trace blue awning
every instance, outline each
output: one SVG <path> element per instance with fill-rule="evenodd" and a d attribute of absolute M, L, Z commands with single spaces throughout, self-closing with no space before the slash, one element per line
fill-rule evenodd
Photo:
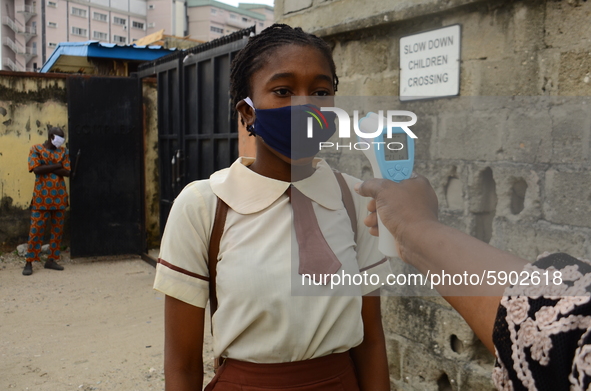
<path fill-rule="evenodd" d="M 40 73 L 46 73 L 57 67 L 63 70 L 64 66 L 74 69 L 92 65 L 88 61 L 89 58 L 97 58 L 123 60 L 139 62 L 152 61 L 163 56 L 167 55 L 177 49 L 166 49 L 161 46 L 150 46 L 120 45 L 109 43 L 101 43 L 97 41 L 88 41 L 86 42 L 63 42 L 59 44 L 42 68 Z"/>

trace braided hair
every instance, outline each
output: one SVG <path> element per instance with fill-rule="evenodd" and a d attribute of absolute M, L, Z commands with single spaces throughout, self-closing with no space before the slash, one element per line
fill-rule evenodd
<path fill-rule="evenodd" d="M 326 57 L 332 72 L 334 91 L 337 91 L 338 82 L 338 78 L 336 74 L 336 68 L 329 45 L 322 39 L 312 34 L 307 33 L 298 27 L 294 28 L 285 24 L 275 24 L 263 30 L 261 33 L 250 38 L 246 46 L 240 51 L 236 55 L 231 64 L 230 83 L 230 92 L 232 99 L 232 107 L 236 107 L 237 103 L 250 95 L 251 91 L 250 80 L 253 74 L 264 66 L 265 63 L 275 50 L 281 46 L 293 44 L 303 46 L 310 46 L 316 48 Z M 248 128 L 249 133 L 253 135 L 251 127 Z M 243 118 L 241 121 L 244 124 Z"/>

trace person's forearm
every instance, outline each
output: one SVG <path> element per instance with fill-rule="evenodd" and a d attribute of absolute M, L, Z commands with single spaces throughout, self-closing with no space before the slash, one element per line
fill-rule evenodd
<path fill-rule="evenodd" d="M 351 356 L 355 365 L 356 371 L 358 378 L 359 386 L 361 391 L 390 391 L 389 371 L 385 346 L 385 340 L 382 333 L 382 341 L 373 341 L 366 339 L 359 345 L 352 349 Z"/>
<path fill-rule="evenodd" d="M 389 378 L 389 371 L 385 345 L 385 340 L 381 317 L 381 310 L 379 290 L 378 290 L 362 297 L 362 314 L 364 334 L 362 343 L 351 350 L 351 356 L 354 362 L 359 384 L 361 391 L 387 391 L 390 389 Z"/>
<path fill-rule="evenodd" d="M 367 204 L 369 211 L 373 212 L 377 210 L 383 223 L 396 239 L 400 256 L 407 263 L 411 264 L 424 274 L 429 276 L 430 282 L 437 290 L 462 316 L 489 350 L 493 353 L 492 332 L 500 300 L 509 279 L 510 272 L 517 272 L 519 277 L 526 261 L 509 253 L 495 248 L 458 230 L 446 226 L 438 222 L 438 202 L 434 191 L 426 178 L 416 174 L 415 177 L 398 183 L 382 179 L 372 179 L 357 185 L 356 190 L 360 195 L 375 198 Z M 374 235 L 378 233 L 376 213 L 370 213 L 364 221 Z"/>
<path fill-rule="evenodd" d="M 508 273 L 514 271 L 519 273 L 527 262 L 522 259 L 507 252 L 495 248 L 475 238 L 460 231 L 437 222 L 429 221 L 407 229 L 404 238 L 400 238 L 399 249 L 403 259 L 414 266 L 424 274 L 443 274 L 469 276 L 475 274 L 481 279 L 484 277 L 482 284 L 476 283 L 476 279 L 463 281 L 461 286 L 450 284 L 446 280 L 446 285 L 437 285 L 436 289 L 462 316 L 490 351 L 494 352 L 492 341 L 492 331 L 500 299 L 507 284 L 501 285 L 497 279 L 496 284 L 492 285 L 487 284 L 495 280 L 490 276 L 498 277 L 498 272 L 502 271 Z"/>
<path fill-rule="evenodd" d="M 201 365 L 191 369 L 165 369 L 165 391 L 192 391 L 201 390 L 203 386 L 203 365 L 201 362 Z"/>
<path fill-rule="evenodd" d="M 450 274 L 471 274 L 480 272 L 479 278 L 484 271 L 521 271 L 526 261 L 514 255 L 496 248 L 458 230 L 437 222 L 430 222 L 418 223 L 413 227 L 407 229 L 403 237 L 399 239 L 401 255 L 404 260 L 424 273 L 428 271 L 437 272 L 444 270 Z M 462 295 L 502 294 L 505 285 L 473 284 L 462 284 Z M 453 294 L 455 291 L 443 291 L 447 294 Z"/>
<path fill-rule="evenodd" d="M 59 169 L 61 169 L 64 167 L 60 164 L 53 164 L 49 165 L 42 165 L 37 167 L 33 169 L 33 172 L 38 175 L 42 175 L 54 172 Z"/>
<path fill-rule="evenodd" d="M 69 177 L 70 175 L 70 171 L 64 168 L 60 168 L 56 170 L 53 173 L 60 176 L 65 177 Z"/>

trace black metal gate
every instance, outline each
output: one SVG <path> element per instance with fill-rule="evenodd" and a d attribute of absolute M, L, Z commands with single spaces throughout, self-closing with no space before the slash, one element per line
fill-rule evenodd
<path fill-rule="evenodd" d="M 71 257 L 140 253 L 144 251 L 143 184 L 143 144 L 141 82 L 138 78 L 80 77 L 71 76 L 67 80 L 68 106 L 68 134 L 73 176 L 70 181 L 70 209 Z"/>
<path fill-rule="evenodd" d="M 248 37 L 256 31 L 252 27 L 179 53 L 175 53 L 139 67 L 138 74 L 140 78 L 156 74 L 158 86 L 159 157 L 160 173 L 160 226 L 163 231 L 172 203 L 183 187 L 191 181 L 208 178 L 213 172 L 229 166 L 238 156 L 238 137 L 237 122 L 231 113 L 229 87 L 231 62 L 237 52 L 246 45 Z"/>

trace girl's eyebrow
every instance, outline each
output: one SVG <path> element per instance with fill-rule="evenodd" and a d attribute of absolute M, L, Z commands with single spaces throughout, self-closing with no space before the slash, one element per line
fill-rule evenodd
<path fill-rule="evenodd" d="M 296 75 L 293 73 L 286 72 L 288 73 L 278 73 L 273 75 L 267 82 L 271 82 L 279 79 L 290 78 L 294 78 Z M 324 80 L 330 83 L 334 82 L 333 81 L 332 77 L 329 76 L 324 74 L 320 74 L 315 76 L 315 79 L 320 80 Z"/>

